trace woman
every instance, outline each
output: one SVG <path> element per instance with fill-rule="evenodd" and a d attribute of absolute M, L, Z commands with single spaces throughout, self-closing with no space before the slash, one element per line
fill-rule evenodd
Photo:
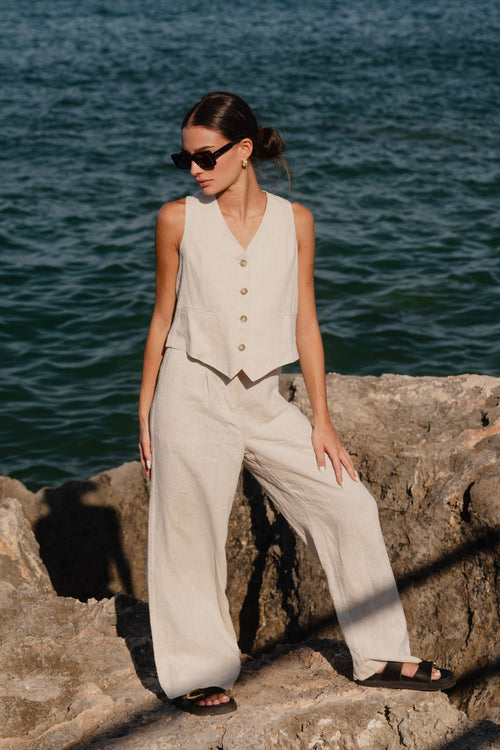
<path fill-rule="evenodd" d="M 282 157 L 285 145 L 274 128 L 260 128 L 250 107 L 234 94 L 217 92 L 206 95 L 189 110 L 182 124 L 182 151 L 171 156 L 177 167 L 190 170 L 201 191 L 195 196 L 165 204 L 158 214 L 156 237 L 156 300 L 145 351 L 139 411 L 141 462 L 151 481 L 148 575 L 151 619 L 155 659 L 161 686 L 180 708 L 200 714 L 235 710 L 235 700 L 228 694 L 240 671 L 240 656 L 226 598 L 225 542 L 230 511 L 242 462 L 250 470 L 302 540 L 316 553 L 325 569 L 336 612 L 353 659 L 355 680 L 364 685 L 436 690 L 449 687 L 455 682 L 451 672 L 438 670 L 410 653 L 405 619 L 380 530 L 376 502 L 358 479 L 351 459 L 330 422 L 326 395 L 323 348 L 315 308 L 313 271 L 314 255 L 314 225 L 310 210 L 260 189 L 253 164 L 267 159 L 288 169 Z M 299 358 L 312 409 L 314 424 L 278 394 L 279 367 Z"/>

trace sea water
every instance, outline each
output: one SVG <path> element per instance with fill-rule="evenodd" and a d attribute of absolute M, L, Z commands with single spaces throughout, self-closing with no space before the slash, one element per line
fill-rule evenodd
<path fill-rule="evenodd" d="M 154 297 L 154 222 L 161 203 L 196 191 L 190 174 L 177 172 L 168 155 L 180 146 L 179 124 L 186 109 L 208 90 L 232 90 L 248 99 L 264 125 L 274 124 L 285 136 L 294 173 L 293 188 L 266 169 L 261 175 L 265 188 L 305 204 L 314 212 L 317 234 L 316 295 L 328 370 L 352 374 L 452 375 L 468 371 L 500 376 L 500 4 L 494 0 L 421 0 L 358 0 L 304 3 L 293 0 L 173 3 L 159 0 L 3 0 L 0 54 L 2 145 L 0 152 L 1 398 L 1 473 L 16 476 L 32 488 L 88 475 L 136 457 L 137 428 L 136 416 L 142 353 Z"/>

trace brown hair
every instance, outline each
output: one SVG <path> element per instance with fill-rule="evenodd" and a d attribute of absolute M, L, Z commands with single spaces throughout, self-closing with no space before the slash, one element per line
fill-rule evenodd
<path fill-rule="evenodd" d="M 231 141 L 244 137 L 251 138 L 253 145 L 251 160 L 259 161 L 273 160 L 278 176 L 281 168 L 285 170 L 290 183 L 292 175 L 290 167 L 282 155 L 285 151 L 285 143 L 277 131 L 272 127 L 260 127 L 252 110 L 244 100 L 235 94 L 224 92 L 212 92 L 207 94 L 190 109 L 184 117 L 181 128 L 191 125 L 204 127 L 219 132 Z"/>

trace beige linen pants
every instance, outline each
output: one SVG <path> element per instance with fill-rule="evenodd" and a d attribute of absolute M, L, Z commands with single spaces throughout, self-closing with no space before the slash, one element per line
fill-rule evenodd
<path fill-rule="evenodd" d="M 329 461 L 325 474 L 318 470 L 311 442 L 311 424 L 298 408 L 286 401 L 278 392 L 279 369 L 252 383 L 243 374 L 231 380 L 179 350 L 169 348 L 165 353 L 152 406 L 151 425 L 153 459 L 149 530 L 148 577 L 151 622 L 155 659 L 160 683 L 170 699 L 196 688 L 217 685 L 229 690 L 240 672 L 239 651 L 225 593 L 227 577 L 225 547 L 229 517 L 242 462 L 248 468 L 302 540 L 318 556 L 325 571 L 341 628 L 353 659 L 355 678 L 365 679 L 388 660 L 421 661 L 411 656 L 405 619 L 380 528 L 376 502 L 360 481 L 352 481 L 344 471 L 342 488 L 338 485 Z"/>

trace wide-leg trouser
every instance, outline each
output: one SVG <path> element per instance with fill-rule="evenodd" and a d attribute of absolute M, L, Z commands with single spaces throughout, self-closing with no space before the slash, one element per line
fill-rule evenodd
<path fill-rule="evenodd" d="M 363 680 L 388 660 L 419 662 L 410 652 L 406 623 L 379 524 L 376 502 L 360 481 L 352 481 L 344 471 L 342 487 L 337 484 L 331 464 L 323 474 L 319 472 L 311 442 L 311 423 L 298 409 L 278 393 L 278 370 L 253 383 L 242 374 L 231 380 L 179 350 L 167 349 L 160 372 L 151 413 L 152 452 L 153 456 L 149 526 L 148 581 L 153 645 L 159 680 L 168 697 L 174 698 L 200 686 L 218 685 L 229 690 L 240 672 L 239 651 L 226 597 L 227 576 L 225 547 L 229 517 L 242 462 L 252 473 L 299 536 L 319 558 L 324 569 L 344 637 L 352 655 L 355 677 Z"/>

